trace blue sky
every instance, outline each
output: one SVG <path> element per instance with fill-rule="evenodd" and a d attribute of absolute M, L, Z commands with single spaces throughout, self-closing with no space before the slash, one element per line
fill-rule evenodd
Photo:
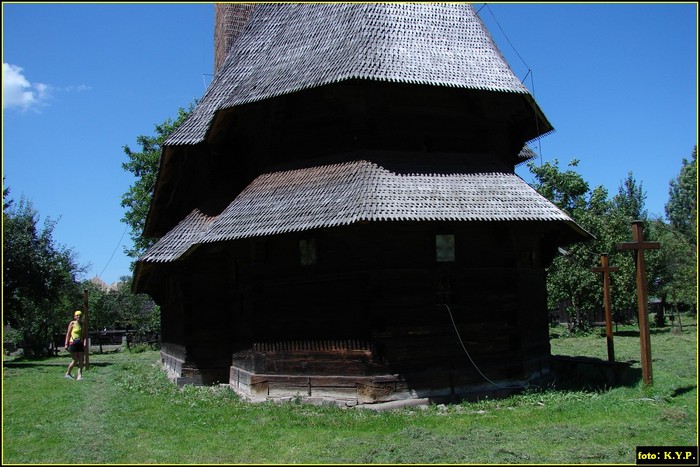
<path fill-rule="evenodd" d="M 128 274 L 131 260 L 122 251 L 131 244 L 119 200 L 134 180 L 120 165 L 125 161 L 124 144 L 138 151 L 137 135 L 154 135 L 154 127 L 203 95 L 213 70 L 213 4 L 119 4 L 3 3 L 3 175 L 15 201 L 25 195 L 43 218 L 59 219 L 53 234 L 58 243 L 74 249 L 79 263 L 90 267 L 84 278 L 98 276 L 109 284 Z M 545 163 L 558 159 L 562 169 L 573 159 L 581 160 L 577 169 L 592 187 L 603 185 L 613 195 L 630 170 L 646 192 L 649 215 L 663 215 L 670 181 L 679 174 L 683 158 L 689 158 L 697 141 L 697 3 L 580 4 L 474 3 L 477 10 L 517 76 L 524 81 L 557 131 L 532 146 Z M 528 182 L 532 178 L 523 166 L 517 172 Z"/>

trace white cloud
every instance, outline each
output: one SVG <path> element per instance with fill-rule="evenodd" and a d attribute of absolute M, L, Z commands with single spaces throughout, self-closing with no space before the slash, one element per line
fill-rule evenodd
<path fill-rule="evenodd" d="M 3 63 L 3 109 L 8 108 L 15 108 L 23 111 L 34 110 L 41 106 L 46 105 L 46 101 L 55 93 L 78 93 L 92 90 L 92 86 L 83 84 L 60 87 L 52 86 L 41 83 L 30 83 L 23 73 L 23 68 L 7 63 Z"/>
<path fill-rule="evenodd" d="M 3 88 L 3 109 L 8 108 L 17 108 L 24 111 L 35 108 L 43 104 L 48 96 L 48 85 L 41 83 L 31 83 L 22 75 L 23 69 L 19 66 L 3 63 L 3 76 L 2 80 Z"/>
<path fill-rule="evenodd" d="M 80 92 L 87 91 L 92 89 L 92 87 L 87 85 L 82 84 L 80 85 L 73 85 L 67 86 L 61 89 L 62 91 L 67 92 Z"/>

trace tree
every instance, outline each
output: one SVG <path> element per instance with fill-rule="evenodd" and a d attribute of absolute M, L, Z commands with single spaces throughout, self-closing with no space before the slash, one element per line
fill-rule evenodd
<path fill-rule="evenodd" d="M 586 327 L 587 321 L 582 314 L 586 311 L 600 308 L 602 297 L 600 275 L 592 273 L 590 268 L 600 266 L 600 253 L 609 253 L 620 268 L 620 272 L 611 276 L 611 286 L 615 291 L 612 296 L 613 308 L 618 321 L 621 317 L 621 311 L 633 308 L 635 303 L 634 286 L 634 268 L 630 255 L 616 255 L 616 243 L 627 240 L 631 234 L 628 211 L 621 208 L 624 198 L 619 194 L 616 201 L 609 200 L 607 190 L 600 186 L 590 190 L 586 181 L 574 169 L 579 161 L 572 161 L 565 173 L 559 169 L 558 160 L 538 166 L 531 162 L 528 166 L 537 181 L 532 186 L 540 193 L 565 211 L 583 228 L 595 237 L 590 241 L 571 245 L 559 256 L 555 258 L 547 271 L 548 306 L 553 309 L 560 303 L 569 303 L 574 310 L 575 322 L 573 326 L 579 329 Z M 639 208 L 643 210 L 643 197 Z M 621 194 L 626 191 L 621 187 Z"/>
<path fill-rule="evenodd" d="M 87 292 L 89 315 L 89 331 L 93 337 L 94 333 L 106 328 L 113 329 L 113 325 L 117 309 L 110 297 L 109 290 L 104 288 L 100 284 L 87 279 L 82 284 L 82 290 Z M 98 339 L 97 342 L 99 346 L 100 352 L 102 352 L 102 339 Z M 93 346 L 96 343 L 92 342 Z"/>
<path fill-rule="evenodd" d="M 182 124 L 194 109 L 195 102 L 186 110 L 179 107 L 177 119 L 173 120 L 169 118 L 159 125 L 155 125 L 155 136 L 147 136 L 141 135 L 137 137 L 137 142 L 141 147 L 139 152 L 132 151 L 127 144 L 123 149 L 129 160 L 122 164 L 123 169 L 133 174 L 136 178 L 134 184 L 130 186 L 128 191 L 122 195 L 121 204 L 126 210 L 122 221 L 128 224 L 131 229 L 130 233 L 133 243 L 133 248 L 125 250 L 126 254 L 136 260 L 156 241 L 142 236 L 158 173 L 159 165 L 163 144 L 178 126 Z"/>
<path fill-rule="evenodd" d="M 653 222 L 652 227 L 661 245 L 657 259 L 658 294 L 662 297 L 664 302 L 668 299 L 674 306 L 680 325 L 680 304 L 687 304 L 696 309 L 697 291 L 696 246 L 690 243 L 686 236 L 672 226 L 659 219 Z"/>
<path fill-rule="evenodd" d="M 124 329 L 132 331 L 144 336 L 158 334 L 160 327 L 160 318 L 159 309 L 148 296 L 141 294 L 133 294 L 131 290 L 132 277 L 123 275 L 115 288 L 105 288 L 91 281 L 84 281 L 82 285 L 83 289 L 88 291 L 88 300 L 90 323 L 91 329 L 98 331 L 102 329 Z M 100 339 L 100 351 L 102 351 Z"/>
<path fill-rule="evenodd" d="M 153 335 L 160 332 L 160 308 L 153 302 L 151 298 L 144 294 L 133 294 L 131 291 L 133 277 L 124 276 L 119 283 L 116 290 L 111 291 L 119 313 L 118 317 L 120 326 L 142 335 Z"/>
<path fill-rule="evenodd" d="M 46 218 L 42 229 L 38 228 L 39 216 L 31 202 L 22 197 L 16 207 L 11 200 L 6 200 L 10 190 L 3 190 L 3 204 L 6 209 L 3 212 L 3 314 L 5 322 L 22 333 L 26 352 L 38 355 L 46 353 L 56 334 L 65 332 L 65 327 L 74 310 L 81 302 L 76 276 L 85 270 L 78 265 L 73 250 L 55 243 L 52 236 L 56 221 Z"/>
<path fill-rule="evenodd" d="M 669 200 L 665 206 L 665 213 L 672 226 L 684 235 L 692 244 L 696 244 L 697 202 L 697 172 L 696 168 L 697 150 L 697 146 L 694 146 L 690 161 L 683 159 L 681 169 L 679 174 L 675 179 L 670 181 Z"/>
<path fill-rule="evenodd" d="M 671 224 L 666 224 L 663 220 L 659 219 L 654 222 L 653 227 L 661 242 L 661 249 L 658 256 L 658 279 L 659 293 L 664 299 L 668 297 L 678 312 L 680 304 L 689 305 L 695 312 L 697 303 L 697 170 L 697 146 L 694 146 L 690 161 L 683 159 L 681 168 L 678 176 L 669 183 L 669 199 L 665 206 L 665 213 Z"/>
<path fill-rule="evenodd" d="M 575 312 L 575 318 L 578 324 L 582 323 L 581 314 L 582 307 L 591 300 L 590 293 L 594 278 L 585 272 L 593 257 L 586 247 L 580 244 L 573 244 L 555 259 L 548 270 L 547 281 L 548 302 L 549 308 L 554 308 L 561 303 L 570 303 Z M 565 173 L 559 169 L 558 161 L 554 159 L 553 163 L 546 163 L 538 167 L 532 162 L 528 164 L 530 171 L 534 174 L 537 181 L 533 186 L 538 192 L 547 198 L 575 219 L 580 217 L 579 213 L 584 212 L 588 203 L 586 199 L 589 189 L 588 185 L 579 174 L 570 168 Z M 569 163 L 569 167 L 577 167 L 578 161 L 574 160 Z M 596 200 L 600 201 L 600 191 Z M 606 209 L 599 205 L 597 209 Z"/>
<path fill-rule="evenodd" d="M 641 181 L 638 185 L 632 173 L 628 172 L 627 178 L 622 181 L 618 189 L 618 193 L 613 199 L 614 204 L 621 214 L 626 215 L 630 221 L 635 220 L 647 220 L 647 212 L 644 208 L 646 198 L 646 194 L 643 189 Z"/>
<path fill-rule="evenodd" d="M 9 191 L 10 193 L 9 187 L 3 187 L 3 213 L 4 212 L 10 208 L 13 203 L 13 200 L 9 199 Z M 3 186 L 4 186 L 5 179 L 3 177 Z"/>
<path fill-rule="evenodd" d="M 552 164 L 548 162 L 538 167 L 534 162 L 528 163 L 528 167 L 535 176 L 538 182 L 533 187 L 541 194 L 570 215 L 574 215 L 578 208 L 585 208 L 586 202 L 585 196 L 589 193 L 589 186 L 578 173 L 571 169 L 563 173 L 558 166 L 558 160 L 555 159 Z M 568 163 L 569 167 L 576 167 L 580 161 L 575 159 Z"/>
<path fill-rule="evenodd" d="M 620 182 L 617 195 L 613 197 L 614 209 L 618 216 L 622 216 L 623 221 L 627 227 L 635 220 L 645 221 L 644 230 L 645 241 L 654 239 L 656 234 L 654 230 L 649 229 L 650 225 L 645 207 L 646 195 L 641 182 L 637 182 L 630 170 L 625 179 Z M 630 252 L 620 252 L 617 256 L 618 264 L 622 264 L 626 267 L 622 273 L 616 273 L 617 278 L 623 281 L 622 290 L 624 294 L 626 304 L 633 308 L 636 299 L 634 295 L 627 295 L 625 291 L 636 292 L 636 277 L 629 272 L 635 272 L 634 258 Z M 659 257 L 657 251 L 651 250 L 645 254 L 648 281 L 648 291 L 651 295 L 663 298 L 659 288 L 660 281 L 659 276 Z M 618 242 L 626 242 L 631 240 L 631 230 L 621 230 L 621 236 L 630 231 L 629 235 L 619 237 Z M 657 324 L 662 325 L 664 321 L 663 312 L 657 314 Z"/>

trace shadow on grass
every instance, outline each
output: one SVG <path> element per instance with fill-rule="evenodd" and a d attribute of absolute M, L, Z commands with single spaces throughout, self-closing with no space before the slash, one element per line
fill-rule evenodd
<path fill-rule="evenodd" d="M 555 384 L 558 389 L 587 391 L 588 390 L 605 390 L 617 387 L 629 387 L 636 386 L 642 378 L 642 370 L 638 368 L 632 368 L 633 362 L 611 362 L 597 358 L 577 356 L 558 356 L 552 356 L 552 369 L 555 379 Z"/>
<path fill-rule="evenodd" d="M 57 355 L 53 355 L 41 357 L 23 355 L 5 356 L 3 362 L 3 368 L 21 368 L 66 366 L 70 360 L 70 354 L 67 352 L 61 352 Z M 91 361 L 95 357 L 105 356 L 125 353 L 126 354 L 131 353 L 119 347 L 108 349 L 101 351 L 96 348 L 90 350 L 89 356 L 91 360 L 89 366 L 101 367 L 105 367 L 113 365 L 113 363 Z"/>
<path fill-rule="evenodd" d="M 674 334 L 674 332 L 668 325 L 663 327 L 650 327 L 650 335 Z M 639 337 L 640 334 L 638 329 L 636 330 L 624 330 L 614 331 L 613 334 L 615 336 L 632 337 Z M 688 328 L 694 328 L 697 326 L 692 323 L 688 324 L 683 324 L 683 332 L 676 332 L 679 334 L 684 334 Z"/>
<path fill-rule="evenodd" d="M 680 396 L 684 394 L 692 391 L 697 388 L 697 385 L 688 385 L 690 386 L 686 386 L 675 389 L 671 395 L 672 399 L 673 398 Z"/>
<path fill-rule="evenodd" d="M 45 360 L 33 359 L 17 359 L 10 362 L 3 362 L 3 368 L 26 368 L 49 367 L 63 367 L 67 365 L 68 360 L 50 362 Z M 112 363 L 104 362 L 91 362 L 89 367 L 105 367 L 113 365 Z"/>

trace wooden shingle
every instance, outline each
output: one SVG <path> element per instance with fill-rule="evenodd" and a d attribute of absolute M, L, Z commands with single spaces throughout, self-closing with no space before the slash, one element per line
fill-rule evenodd
<path fill-rule="evenodd" d="M 208 217 L 195 210 L 150 249 L 140 260 L 158 262 L 175 260 L 196 244 L 266 236 L 346 225 L 362 221 L 518 221 L 563 222 L 577 228 L 571 218 L 538 193 L 517 175 L 503 171 L 475 172 L 466 167 L 453 173 L 398 173 L 368 160 L 314 166 L 299 169 L 273 172 L 260 175 L 218 216 Z"/>
<path fill-rule="evenodd" d="M 344 4 L 282 4 L 258 4 L 219 71 L 189 119 L 166 141 L 166 145 L 196 144 L 203 141 L 215 113 L 219 110 L 328 84 L 354 79 L 372 80 L 442 86 L 521 94 L 535 105 L 528 90 L 513 73 L 470 4 L 388 3 Z M 550 130 L 543 124 L 543 133 Z"/>

